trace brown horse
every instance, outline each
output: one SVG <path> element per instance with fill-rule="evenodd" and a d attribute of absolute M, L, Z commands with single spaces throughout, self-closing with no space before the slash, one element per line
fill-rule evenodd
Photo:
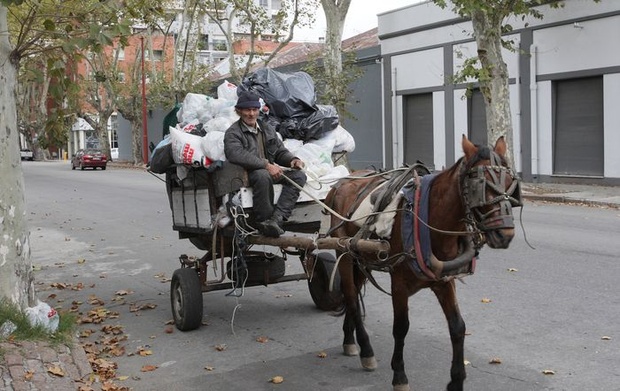
<path fill-rule="evenodd" d="M 360 355 L 362 366 L 368 370 L 374 370 L 377 365 L 369 338 L 364 326 L 360 298 L 360 289 L 369 280 L 379 287 L 370 274 L 374 270 L 389 271 L 391 279 L 391 295 L 394 315 L 393 334 L 395 344 L 391 361 L 393 372 L 393 390 L 409 390 L 408 379 L 405 373 L 403 357 L 404 341 L 409 328 L 408 298 L 423 288 L 430 288 L 435 294 L 447 320 L 453 351 L 450 381 L 446 389 L 450 391 L 462 390 L 465 378 L 464 351 L 465 326 L 457 302 L 454 279 L 472 272 L 478 251 L 485 243 L 494 248 L 507 248 L 515 234 L 512 207 L 521 205 L 519 181 L 507 165 L 505 157 L 506 144 L 502 136 L 492 148 L 475 146 L 463 135 L 462 146 L 465 155 L 451 167 L 433 176 L 424 187 L 424 179 L 431 176 L 422 176 L 422 185 L 415 173 L 408 186 L 418 195 L 414 200 L 403 197 L 394 205 L 394 197 L 387 197 L 393 207 L 391 233 L 382 237 L 390 243 L 390 254 L 372 254 L 355 251 L 354 240 L 359 239 L 381 239 L 374 227 L 378 216 L 389 213 L 379 207 L 381 189 L 392 188 L 398 190 L 403 181 L 397 179 L 398 187 L 381 175 L 353 178 L 343 179 L 327 194 L 326 203 L 332 210 L 330 236 L 353 239 L 347 250 L 337 251 L 339 256 L 338 267 L 344 299 L 344 351 L 346 355 Z M 364 201 L 375 198 L 373 211 L 363 224 L 356 223 L 355 213 L 364 207 Z M 427 241 L 418 238 L 426 235 Z M 428 196 L 423 201 L 425 191 Z M 358 353 L 356 338 L 360 348 Z"/>

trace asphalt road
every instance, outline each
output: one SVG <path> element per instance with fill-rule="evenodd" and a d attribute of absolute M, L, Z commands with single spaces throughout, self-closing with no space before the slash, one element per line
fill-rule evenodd
<path fill-rule="evenodd" d="M 342 319 L 315 309 L 304 280 L 246 289 L 242 297 L 227 296 L 228 290 L 204 294 L 204 325 L 192 332 L 165 332 L 171 318 L 168 280 L 178 265 L 179 254 L 204 255 L 186 240 L 180 240 L 171 228 L 171 216 L 163 182 L 142 170 L 120 169 L 72 171 L 66 162 L 24 162 L 28 219 L 31 229 L 31 249 L 40 299 L 68 310 L 76 300 L 82 316 L 98 306 L 111 311 L 100 324 L 82 324 L 79 331 L 94 330 L 84 341 L 102 340 L 104 325 L 117 326 L 125 354 L 107 358 L 117 364 L 117 383 L 138 390 L 391 390 L 391 305 L 389 297 L 370 285 L 366 289 L 366 324 L 373 342 L 379 366 L 375 372 L 363 372 L 357 358 L 342 356 Z M 522 218 L 530 249 L 520 229 L 509 250 L 483 249 L 475 274 L 458 285 L 460 306 L 467 325 L 466 354 L 468 374 L 466 390 L 620 390 L 620 261 L 620 213 L 614 209 L 526 202 Z M 433 294 L 423 291 L 410 299 L 411 327 L 406 341 L 405 360 L 410 382 L 416 391 L 444 390 L 449 378 L 451 350 L 446 323 Z M 300 262 L 290 256 L 286 266 L 295 271 L 301 270 Z M 381 273 L 377 279 L 387 288 L 390 279 Z M 275 376 L 282 376 L 284 382 L 276 385 L 268 381 Z M 146 364 L 158 367 L 151 372 L 140 371 Z M 489 363 L 496 357 L 500 364 Z"/>

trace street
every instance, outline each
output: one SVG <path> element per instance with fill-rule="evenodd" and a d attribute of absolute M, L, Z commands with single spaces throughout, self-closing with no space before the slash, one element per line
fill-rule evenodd
<path fill-rule="evenodd" d="M 365 296 L 366 323 L 380 368 L 373 372 L 364 372 L 357 358 L 342 355 L 342 318 L 315 309 L 304 280 L 246 289 L 242 298 L 219 291 L 204 294 L 204 322 L 198 330 L 184 333 L 170 327 L 169 281 L 181 254 L 203 256 L 202 252 L 174 232 L 164 182 L 142 170 L 110 167 L 105 171 L 72 171 L 68 162 L 24 162 L 28 224 L 31 230 L 31 249 L 39 298 L 64 311 L 76 305 L 84 317 L 95 307 L 108 310 L 98 323 L 82 323 L 79 328 L 84 342 L 101 340 L 106 325 L 116 326 L 118 343 L 125 351 L 117 357 L 110 353 L 106 359 L 118 364 L 115 383 L 136 390 L 391 390 L 392 314 L 390 298 L 368 283 Z M 468 376 L 464 386 L 468 390 L 602 390 L 620 390 L 620 261 L 620 210 L 526 201 L 516 236 L 508 250 L 483 249 L 474 275 L 457 284 L 460 306 L 468 331 L 465 346 Z M 440 308 L 430 290 L 409 298 L 411 326 L 405 344 L 405 362 L 412 390 L 421 391 L 442 390 L 449 381 L 451 348 L 447 327 Z M 289 255 L 286 270 L 302 271 L 299 260 Z M 377 274 L 377 281 L 389 289 L 389 275 Z M 285 379 L 280 385 L 269 382 L 276 375 Z"/>

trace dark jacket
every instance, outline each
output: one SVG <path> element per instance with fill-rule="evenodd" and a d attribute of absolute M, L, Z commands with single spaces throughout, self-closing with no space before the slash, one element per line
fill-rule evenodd
<path fill-rule="evenodd" d="M 225 134 L 224 143 L 224 150 L 226 158 L 229 162 L 242 166 L 247 170 L 252 170 L 265 168 L 266 164 L 265 160 L 261 158 L 258 149 L 258 136 L 251 132 L 242 124 L 242 120 L 240 119 L 228 128 Z M 258 124 L 265 137 L 265 158 L 271 163 L 275 163 L 285 167 L 290 167 L 290 163 L 295 157 L 284 145 L 278 136 L 274 128 L 267 123 L 259 120 Z"/>

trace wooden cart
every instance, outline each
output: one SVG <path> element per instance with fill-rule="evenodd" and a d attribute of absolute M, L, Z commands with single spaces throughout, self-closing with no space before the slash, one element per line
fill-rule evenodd
<path fill-rule="evenodd" d="M 197 248 L 206 252 L 201 258 L 191 257 L 184 254 L 179 257 L 180 267 L 173 273 L 170 292 L 172 311 L 176 327 L 183 331 L 193 330 L 201 325 L 203 314 L 203 292 L 261 285 L 303 280 L 307 281 L 311 298 L 318 308 L 327 311 L 337 309 L 342 303 L 342 298 L 335 256 L 326 250 L 342 249 L 348 245 L 340 239 L 319 236 L 323 219 L 323 228 L 329 225 L 330 214 L 323 213 L 323 208 L 315 199 L 323 199 L 330 189 L 316 183 L 311 194 L 302 193 L 292 215 L 285 224 L 285 234 L 278 238 L 270 238 L 255 233 L 251 234 L 253 223 L 251 206 L 251 189 L 247 187 L 247 175 L 241 167 L 224 162 L 211 172 L 202 168 L 185 168 L 171 167 L 166 174 L 166 187 L 172 213 L 173 229 L 178 232 L 180 239 L 187 239 Z M 289 255 L 299 257 L 304 273 L 286 275 L 285 262 Z M 379 252 L 388 250 L 386 242 L 369 240 L 356 243 L 357 247 Z M 280 255 L 251 249 L 253 245 L 265 245 L 279 248 Z M 216 278 L 208 279 L 209 266 L 217 271 Z M 277 184 L 274 189 L 277 198 L 280 192 Z M 181 181 L 179 173 L 184 177 Z"/>

